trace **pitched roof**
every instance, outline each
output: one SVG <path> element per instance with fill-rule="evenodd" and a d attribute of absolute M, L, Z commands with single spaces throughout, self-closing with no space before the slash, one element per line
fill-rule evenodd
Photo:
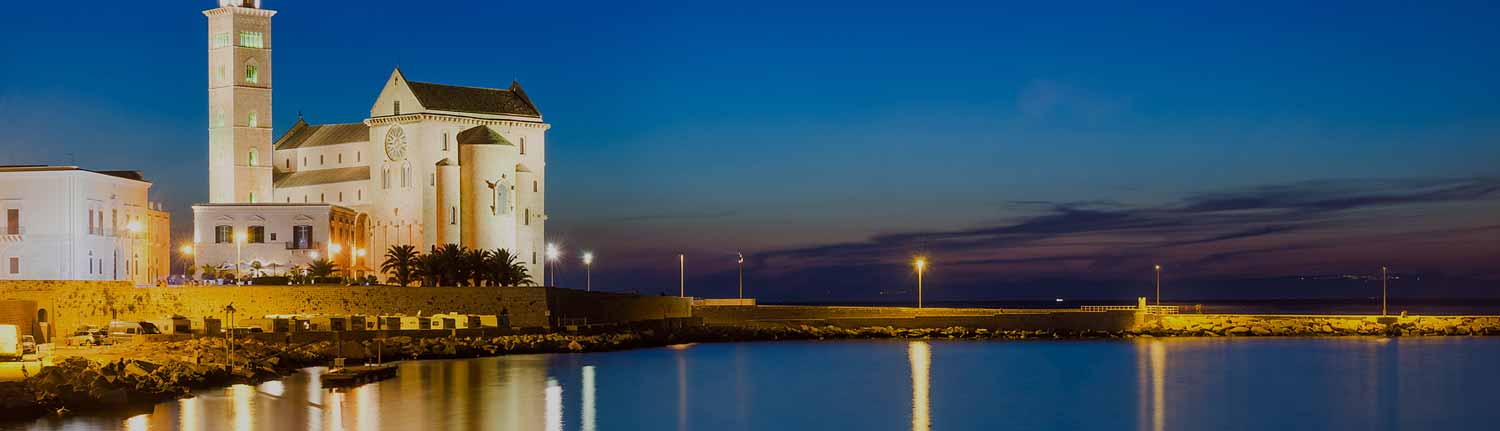
<path fill-rule="evenodd" d="M 480 114 L 509 115 L 540 118 L 541 114 L 517 83 L 513 82 L 509 89 L 492 89 L 407 81 L 408 87 L 425 109 Z"/>
<path fill-rule="evenodd" d="M 464 130 L 457 135 L 457 141 L 459 145 L 514 145 L 503 136 L 486 126 L 477 126 Z"/>
<path fill-rule="evenodd" d="M 369 138 L 368 127 L 362 123 L 311 125 L 300 119 L 297 123 L 277 140 L 274 146 L 275 150 L 281 150 L 361 142 L 367 142 Z"/>
<path fill-rule="evenodd" d="M 368 166 L 357 166 L 353 167 L 310 170 L 291 172 L 276 171 L 273 180 L 274 188 L 286 188 L 356 181 L 366 181 L 370 179 L 370 170 Z"/>

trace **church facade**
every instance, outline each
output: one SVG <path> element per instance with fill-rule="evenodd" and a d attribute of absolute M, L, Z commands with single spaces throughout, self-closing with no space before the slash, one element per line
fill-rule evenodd
<path fill-rule="evenodd" d="M 481 88 L 410 81 L 399 68 L 393 70 L 375 98 L 367 118 L 358 123 L 314 124 L 300 119 L 273 142 L 270 125 L 272 104 L 271 19 L 277 12 L 262 8 L 259 0 L 220 0 L 221 7 L 203 12 L 209 20 L 210 204 L 194 206 L 198 263 L 219 265 L 234 252 L 233 265 L 261 264 L 300 265 L 324 255 L 357 271 L 378 269 L 386 249 L 396 245 L 412 245 L 425 252 L 433 245 L 454 244 L 480 249 L 506 249 L 519 257 L 536 279 L 541 274 L 545 232 L 545 161 L 547 125 L 539 110 L 517 82 L 505 88 Z M 244 257 L 244 246 L 230 250 L 237 240 L 231 232 L 260 232 L 258 253 Z M 267 226 L 274 220 L 302 220 L 298 226 Z M 279 242 L 263 232 L 287 231 Z M 325 226 L 323 220 L 343 220 Z"/>

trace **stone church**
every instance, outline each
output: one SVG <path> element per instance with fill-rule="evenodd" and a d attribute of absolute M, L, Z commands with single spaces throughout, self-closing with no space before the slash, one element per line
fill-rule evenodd
<path fill-rule="evenodd" d="M 412 81 L 398 68 L 392 71 L 375 98 L 367 118 L 358 123 L 314 124 L 300 119 L 273 141 L 271 124 L 273 79 L 271 19 L 277 12 L 262 8 L 260 0 L 220 0 L 220 7 L 203 12 L 208 21 L 210 203 L 194 206 L 196 262 L 244 271 L 251 264 L 258 268 L 300 266 L 324 256 L 359 273 L 378 269 L 386 249 L 394 245 L 412 245 L 425 252 L 430 246 L 450 243 L 472 248 L 511 250 L 526 264 L 534 279 L 540 280 L 546 216 L 544 212 L 546 133 L 549 128 L 536 105 L 516 81 L 505 88 L 481 88 Z"/>

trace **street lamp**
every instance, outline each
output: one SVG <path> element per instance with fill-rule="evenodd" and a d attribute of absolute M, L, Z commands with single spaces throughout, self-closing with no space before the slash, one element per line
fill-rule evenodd
<path fill-rule="evenodd" d="M 680 298 L 685 297 L 685 254 L 679 254 L 679 265 L 680 285 L 679 283 L 680 291 L 679 296 Z"/>
<path fill-rule="evenodd" d="M 241 282 L 241 275 L 240 268 L 242 260 L 242 246 L 247 240 L 247 234 L 244 232 L 239 232 L 234 235 L 234 241 L 236 245 L 236 263 L 235 267 L 236 283 Z"/>
<path fill-rule="evenodd" d="M 1387 298 L 1388 272 L 1388 268 L 1383 265 L 1381 269 L 1382 273 L 1382 317 L 1387 316 Z"/>
<path fill-rule="evenodd" d="M 194 247 L 190 244 L 183 244 L 179 249 L 179 256 L 185 265 L 184 272 L 185 277 L 184 284 L 192 284 L 188 273 L 194 268 L 195 260 L 190 258 L 194 252 Z"/>
<path fill-rule="evenodd" d="M 1155 278 L 1156 292 L 1156 305 L 1160 306 L 1161 294 L 1161 274 L 1162 266 L 1157 263 L 1154 267 Z"/>
<path fill-rule="evenodd" d="M 366 250 L 362 248 L 355 248 L 353 253 L 351 255 L 350 266 L 349 270 L 352 272 L 356 265 L 360 264 L 366 254 Z"/>
<path fill-rule="evenodd" d="M 548 270 L 551 274 L 551 281 L 548 283 L 557 288 L 556 283 L 557 276 L 556 271 L 556 262 L 561 257 L 561 253 L 557 246 L 552 243 L 547 243 L 545 251 L 545 256 L 549 263 Z"/>
<path fill-rule="evenodd" d="M 591 265 L 593 261 L 593 253 L 585 251 L 582 255 L 582 260 L 585 266 L 586 270 L 586 291 L 591 291 Z"/>
<path fill-rule="evenodd" d="M 742 253 L 737 253 L 738 276 L 739 294 L 739 299 L 744 299 L 743 290 L 743 269 L 744 257 Z"/>
<path fill-rule="evenodd" d="M 923 308 L 923 274 L 927 265 L 925 258 L 917 258 L 914 263 L 918 277 L 918 307 L 919 309 Z"/>

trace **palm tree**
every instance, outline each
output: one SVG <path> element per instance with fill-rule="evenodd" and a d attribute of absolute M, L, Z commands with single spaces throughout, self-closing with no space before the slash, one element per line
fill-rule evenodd
<path fill-rule="evenodd" d="M 337 265 L 331 261 L 325 258 L 319 260 L 313 261 L 308 264 L 308 275 L 314 279 L 330 277 L 337 269 Z"/>
<path fill-rule="evenodd" d="M 490 252 L 480 249 L 476 250 L 470 249 L 466 249 L 462 252 L 461 263 L 462 278 L 460 279 L 461 283 L 466 281 L 472 286 L 477 287 L 481 286 L 486 279 L 486 264 L 489 259 Z"/>
<path fill-rule="evenodd" d="M 494 286 L 518 286 L 532 282 L 531 278 L 526 267 L 519 260 L 517 256 L 504 249 L 497 249 L 488 253 L 487 271 Z"/>
<path fill-rule="evenodd" d="M 217 267 L 213 265 L 208 264 L 204 264 L 199 267 L 202 273 L 201 280 L 213 279 L 218 278 L 218 274 L 219 272 Z"/>
<path fill-rule="evenodd" d="M 420 270 L 419 261 L 421 255 L 412 245 L 396 245 L 390 247 L 385 255 L 385 259 L 380 268 L 382 274 L 389 274 L 395 283 L 402 286 L 406 286 L 417 279 L 417 274 Z"/>
<path fill-rule="evenodd" d="M 264 267 L 260 261 L 254 261 L 250 264 L 251 272 L 251 277 L 257 277 L 261 276 L 261 271 Z"/>
<path fill-rule="evenodd" d="M 440 284 L 440 278 L 443 271 L 441 267 L 440 257 L 433 253 L 435 249 L 431 252 L 426 254 L 419 254 L 416 258 L 416 264 L 415 277 L 420 280 L 420 286 L 436 286 Z"/>
<path fill-rule="evenodd" d="M 439 247 L 434 247 L 429 254 L 436 259 L 434 263 L 439 272 L 436 276 L 437 285 L 456 286 L 464 282 L 464 251 L 459 245 L 450 243 Z"/>

